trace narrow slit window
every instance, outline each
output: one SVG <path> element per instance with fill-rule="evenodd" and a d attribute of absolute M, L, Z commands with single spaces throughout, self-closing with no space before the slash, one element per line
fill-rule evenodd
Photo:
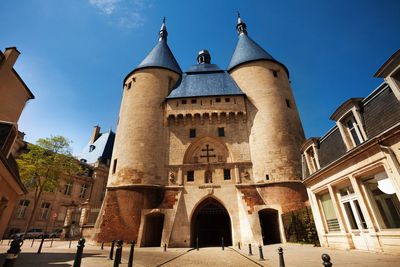
<path fill-rule="evenodd" d="M 194 171 L 187 171 L 187 181 L 189 182 L 193 182 L 194 180 Z"/>
<path fill-rule="evenodd" d="M 113 172 L 113 175 L 116 171 L 117 163 L 117 159 L 114 159 L 113 170 L 112 174 Z"/>
<path fill-rule="evenodd" d="M 224 137 L 225 135 L 224 128 L 222 127 L 220 128 L 218 128 L 218 136 L 220 137 Z"/>
<path fill-rule="evenodd" d="M 195 138 L 196 136 L 196 129 L 190 129 L 190 133 L 189 134 L 190 138 Z"/>
<path fill-rule="evenodd" d="M 277 71 L 273 70 L 272 72 L 274 77 L 278 77 Z"/>
<path fill-rule="evenodd" d="M 269 180 L 269 176 L 270 175 L 266 174 L 266 180 Z"/>
<path fill-rule="evenodd" d="M 291 105 L 289 99 L 286 99 L 286 104 L 288 108 L 291 108 Z"/>
<path fill-rule="evenodd" d="M 224 180 L 231 180 L 231 170 L 229 169 L 224 169 Z"/>

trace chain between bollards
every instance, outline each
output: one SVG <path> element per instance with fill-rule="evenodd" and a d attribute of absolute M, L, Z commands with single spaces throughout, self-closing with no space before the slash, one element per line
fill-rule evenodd
<path fill-rule="evenodd" d="M 85 240 L 84 238 L 80 238 L 78 242 L 77 249 L 77 251 L 75 255 L 75 259 L 74 262 L 73 267 L 79 267 L 81 266 L 81 262 L 82 258 L 83 250 L 85 242 Z"/>
<path fill-rule="evenodd" d="M 38 249 L 37 254 L 40 254 L 42 249 L 43 243 L 45 238 L 43 237 L 42 237 L 40 245 Z"/>
<path fill-rule="evenodd" d="M 129 256 L 128 267 L 132 267 L 133 266 L 133 262 L 134 252 L 135 241 L 132 241 L 131 244 L 131 248 Z"/>
<path fill-rule="evenodd" d="M 249 254 L 247 255 L 252 256 L 253 254 L 252 253 L 252 249 L 251 244 L 248 245 L 249 249 Z"/>
<path fill-rule="evenodd" d="M 199 239 L 197 236 L 196 241 L 196 248 L 198 252 L 199 249 Z"/>
<path fill-rule="evenodd" d="M 323 266 L 327 267 L 331 267 L 332 265 L 332 263 L 330 261 L 330 256 L 327 254 L 322 254 L 321 259 L 322 257 L 323 262 Z"/>
<path fill-rule="evenodd" d="M 222 250 L 224 250 L 224 238 L 222 236 L 221 240 L 222 244 Z"/>
<path fill-rule="evenodd" d="M 113 255 L 114 251 L 115 240 L 112 240 L 110 251 L 109 258 L 111 261 L 113 259 Z"/>
<path fill-rule="evenodd" d="M 280 246 L 278 249 L 279 259 L 279 267 L 285 267 L 285 265 L 283 255 L 283 250 Z"/>
<path fill-rule="evenodd" d="M 121 259 L 122 246 L 123 242 L 122 240 L 118 240 L 117 242 L 117 246 L 114 260 L 114 265 L 112 266 L 117 267 L 118 267 L 120 263 Z"/>

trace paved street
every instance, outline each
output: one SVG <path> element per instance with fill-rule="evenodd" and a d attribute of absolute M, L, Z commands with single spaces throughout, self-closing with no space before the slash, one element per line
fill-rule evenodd
<path fill-rule="evenodd" d="M 380 253 L 374 253 L 359 251 L 349 251 L 325 249 L 293 244 L 280 244 L 276 245 L 263 246 L 263 249 L 265 261 L 259 261 L 259 255 L 258 248 L 253 246 L 253 256 L 248 256 L 248 249 L 246 246 L 244 250 L 238 250 L 237 247 L 231 248 L 225 248 L 224 252 L 220 247 L 208 248 L 202 248 L 198 251 L 185 248 L 170 248 L 165 252 L 160 248 L 136 248 L 134 266 L 220 266 L 226 267 L 233 266 L 279 266 L 277 248 L 281 245 L 284 249 L 284 258 L 287 267 L 297 267 L 322 266 L 321 253 L 327 253 L 331 256 L 334 266 L 371 266 L 388 267 L 399 266 L 400 259 L 400 255 L 395 255 Z M 50 241 L 45 242 L 41 254 L 36 254 L 40 243 L 36 241 L 31 248 L 32 240 L 27 240 L 22 247 L 22 252 L 14 267 L 29 266 L 37 267 L 52 266 L 63 267 L 72 266 L 76 250 L 77 241 L 73 242 L 70 249 L 68 241 L 54 241 L 53 246 L 50 248 Z M 82 261 L 82 267 L 108 267 L 113 266 L 113 261 L 108 260 L 109 246 L 102 250 L 98 247 L 86 244 Z M 4 259 L 4 254 L 9 247 L 6 239 L 0 246 L 0 266 L 2 266 Z M 125 244 L 123 251 L 123 257 L 121 267 L 127 266 L 129 254 L 129 247 Z"/>

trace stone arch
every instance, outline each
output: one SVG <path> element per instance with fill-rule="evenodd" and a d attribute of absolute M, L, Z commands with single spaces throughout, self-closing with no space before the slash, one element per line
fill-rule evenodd
<path fill-rule="evenodd" d="M 183 158 L 183 164 L 194 163 L 198 163 L 204 161 L 204 163 L 222 162 L 233 162 L 233 159 L 229 151 L 227 146 L 222 142 L 216 138 L 212 136 L 203 136 L 198 138 L 193 142 L 188 147 Z M 202 158 L 201 155 L 206 155 L 206 152 L 202 153 L 202 149 L 206 149 L 207 144 L 210 149 L 214 149 L 208 153 L 211 155 L 215 155 L 215 157 L 209 157 L 210 162 L 205 161 L 206 158 Z"/>
<path fill-rule="evenodd" d="M 232 223 L 230 214 L 221 201 L 212 196 L 208 195 L 200 200 L 195 206 L 192 211 L 190 222 L 191 240 L 191 246 L 196 246 L 197 239 L 198 237 L 199 246 L 220 246 L 223 238 L 224 242 L 224 245 L 228 246 L 232 245 Z"/>
<path fill-rule="evenodd" d="M 264 208 L 266 209 L 259 210 L 258 213 L 261 231 L 263 243 L 265 245 L 279 243 L 281 243 L 281 237 L 279 227 L 279 211 L 275 209 L 269 208 Z"/>

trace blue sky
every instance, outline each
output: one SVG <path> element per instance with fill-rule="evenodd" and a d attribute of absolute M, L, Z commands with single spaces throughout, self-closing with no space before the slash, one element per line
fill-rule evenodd
<path fill-rule="evenodd" d="M 243 21 L 247 24 L 249 36 L 289 69 L 292 88 L 307 137 L 324 135 L 334 124 L 329 118 L 336 108 L 350 97 L 365 97 L 384 80 L 372 77 L 376 71 L 400 46 L 400 1 L 242 1 L 217 1 L 93 0 L 39 0 L 33 1 L 3 0 L 0 9 L 0 23 L 2 27 L 0 41 L 1 50 L 14 45 L 22 52 L 14 67 L 37 98 L 29 102 L 23 112 L 19 122 L 19 129 L 26 133 L 26 140 L 32 142 L 51 135 L 62 135 L 72 140 L 74 154 L 79 153 L 90 139 L 93 126 L 99 124 L 104 132 L 111 128 L 115 131 L 122 94 L 122 82 L 125 76 L 140 63 L 156 43 L 163 15 L 169 32 L 168 43 L 183 72 L 196 62 L 197 52 L 202 49 L 209 49 L 213 62 L 225 70 L 238 40 L 235 28 L 237 22 L 236 11 L 240 11 Z"/>

